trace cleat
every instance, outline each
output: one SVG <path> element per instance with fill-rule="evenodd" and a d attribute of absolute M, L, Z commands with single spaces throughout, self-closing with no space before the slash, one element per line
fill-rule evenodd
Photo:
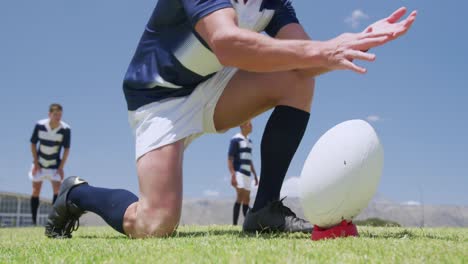
<path fill-rule="evenodd" d="M 282 200 L 272 202 L 263 208 L 256 212 L 249 211 L 245 219 L 243 226 L 243 231 L 248 233 L 263 232 L 288 232 L 292 233 L 294 232 L 311 233 L 314 227 L 307 221 L 296 216 L 296 214 L 283 204 L 284 197 Z"/>
<path fill-rule="evenodd" d="M 86 181 L 76 176 L 72 176 L 67 178 L 62 182 L 57 198 L 49 215 L 45 227 L 45 235 L 50 238 L 70 238 L 72 237 L 71 233 L 77 230 L 79 226 L 79 218 L 85 211 L 79 208 L 74 204 L 66 199 L 71 189 L 82 184 L 87 184 Z"/>

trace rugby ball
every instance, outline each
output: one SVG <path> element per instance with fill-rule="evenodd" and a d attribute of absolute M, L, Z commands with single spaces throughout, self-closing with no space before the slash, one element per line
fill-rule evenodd
<path fill-rule="evenodd" d="M 299 180 L 300 199 L 306 219 L 318 227 L 327 228 L 340 224 L 343 220 L 350 221 L 355 217 L 366 207 L 376 191 L 382 174 L 384 155 L 383 148 L 375 131 L 370 124 L 362 120 L 350 120 L 339 124 L 327 131 L 314 145 L 305 162 Z"/>

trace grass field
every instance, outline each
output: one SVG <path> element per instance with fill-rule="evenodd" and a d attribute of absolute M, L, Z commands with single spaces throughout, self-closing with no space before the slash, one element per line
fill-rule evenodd
<path fill-rule="evenodd" d="M 307 234 L 292 234 L 288 235 L 270 234 L 247 235 L 240 232 L 240 228 L 227 226 L 213 226 L 207 227 L 188 226 L 179 228 L 179 232 L 174 237 L 159 239 L 131 240 L 106 227 L 82 227 L 74 233 L 74 238 L 66 240 L 57 240 L 47 239 L 43 234 L 43 228 L 0 229 L 0 263 L 31 263 L 35 262 L 46 263 L 157 263 L 468 263 L 468 229 L 455 229 L 381 228 L 359 227 L 361 237 L 312 242 Z"/>

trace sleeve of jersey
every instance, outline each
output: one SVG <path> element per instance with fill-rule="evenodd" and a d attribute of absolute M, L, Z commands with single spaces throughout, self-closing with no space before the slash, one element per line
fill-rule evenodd
<path fill-rule="evenodd" d="M 282 27 L 292 23 L 299 23 L 299 21 L 290 0 L 279 0 L 278 6 L 272 19 L 268 25 L 265 29 L 265 31 L 270 37 L 275 37 Z"/>
<path fill-rule="evenodd" d="M 70 148 L 71 140 L 71 130 L 69 129 L 67 129 L 64 137 L 63 146 L 65 148 Z"/>
<path fill-rule="evenodd" d="M 238 142 L 234 139 L 230 141 L 230 144 L 228 153 L 228 157 L 234 157 L 238 151 Z"/>
<path fill-rule="evenodd" d="M 228 8 L 233 7 L 229 0 L 181 0 L 185 10 L 186 14 L 194 27 L 198 21 L 204 17 L 216 11 L 224 8 Z"/>
<path fill-rule="evenodd" d="M 36 125 L 33 131 L 33 133 L 30 139 L 30 142 L 33 144 L 37 144 L 38 140 L 38 125 Z"/>

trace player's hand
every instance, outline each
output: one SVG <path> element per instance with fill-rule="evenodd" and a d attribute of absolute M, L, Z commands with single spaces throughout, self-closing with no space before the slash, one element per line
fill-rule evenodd
<path fill-rule="evenodd" d="M 32 175 L 36 175 L 36 174 L 41 172 L 41 168 L 39 164 L 34 164 L 33 167 L 32 171 Z"/>
<path fill-rule="evenodd" d="M 325 67 L 330 70 L 351 70 L 360 73 L 367 73 L 366 69 L 357 65 L 352 61 L 357 60 L 374 61 L 376 57 L 375 54 L 364 52 L 370 49 L 384 44 L 390 40 L 392 34 L 387 32 L 382 33 L 367 33 L 363 32 L 361 33 L 345 33 L 335 38 L 325 42 L 327 46 L 325 53 L 326 60 Z"/>
<path fill-rule="evenodd" d="M 346 33 L 326 42 L 325 43 L 329 48 L 325 55 L 327 58 L 327 68 L 331 70 L 352 70 L 358 73 L 367 73 L 366 69 L 355 64 L 353 60 L 375 61 L 375 54 L 367 53 L 368 50 L 382 45 L 403 35 L 409 30 L 416 18 L 417 12 L 413 11 L 407 18 L 399 22 L 406 12 L 406 8 L 401 7 L 388 17 L 380 20 L 370 25 L 362 33 Z"/>
<path fill-rule="evenodd" d="M 57 171 L 57 175 L 58 173 L 61 178 L 62 181 L 64 178 L 64 172 L 63 168 L 58 168 Z"/>
<path fill-rule="evenodd" d="M 237 182 L 235 175 L 232 175 L 231 178 L 231 185 L 235 188 L 237 188 L 238 185 Z"/>
<path fill-rule="evenodd" d="M 368 26 L 364 31 L 364 33 L 375 33 L 390 32 L 393 34 L 390 36 L 391 40 L 395 39 L 405 34 L 410 28 L 416 19 L 417 13 L 416 11 L 412 11 L 409 16 L 405 19 L 399 22 L 398 21 L 404 16 L 407 11 L 406 7 L 402 7 L 398 9 L 388 17 L 380 20 Z"/>
<path fill-rule="evenodd" d="M 255 179 L 255 186 L 258 186 L 259 182 L 257 177 L 255 177 L 254 181 Z"/>

